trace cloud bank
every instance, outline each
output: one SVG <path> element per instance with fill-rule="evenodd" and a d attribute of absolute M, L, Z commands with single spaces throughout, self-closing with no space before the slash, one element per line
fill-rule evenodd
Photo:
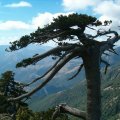
<path fill-rule="evenodd" d="M 25 30 L 23 29 L 29 29 L 30 28 L 29 24 L 25 23 L 21 21 L 7 21 L 3 22 L 0 22 L 0 30 L 8 30 L 19 29 L 23 30 L 21 29 Z"/>
<path fill-rule="evenodd" d="M 26 7 L 31 7 L 33 6 L 29 3 L 25 1 L 21 1 L 18 3 L 13 3 L 5 5 L 5 7 L 13 8 Z"/>
<path fill-rule="evenodd" d="M 73 12 L 63 13 L 56 13 L 54 14 L 47 12 L 43 13 L 39 13 L 37 16 L 33 17 L 30 23 L 26 23 L 22 21 L 6 21 L 2 22 L 1 20 L 0 24 L 0 28 L 1 32 L 3 29 L 4 31 L 7 30 L 34 30 L 38 28 L 38 27 L 42 28 L 46 25 L 51 23 L 53 20 L 53 18 L 55 18 L 59 16 L 60 15 L 68 15 L 72 13 Z"/>
<path fill-rule="evenodd" d="M 97 3 L 101 0 L 63 0 L 62 3 L 62 5 L 66 11 L 77 10 L 86 9 L 88 7 L 93 6 L 97 5 L 95 4 Z"/>
<path fill-rule="evenodd" d="M 47 12 L 43 13 L 38 13 L 38 15 L 32 18 L 30 22 L 28 23 L 23 22 L 25 21 L 0 21 L 0 45 L 9 44 L 9 42 L 11 42 L 18 39 L 22 36 L 26 34 L 30 34 L 28 33 L 35 31 L 38 27 L 43 28 L 45 25 L 50 24 L 53 20 L 53 18 L 55 18 L 59 16 L 60 15 L 68 15 L 72 13 L 73 12 L 63 13 L 56 13 L 54 14 Z M 3 33 L 4 35 L 7 30 L 7 33 L 15 33 L 10 35 L 4 36 Z M 52 46 L 54 44 L 50 42 L 48 45 Z M 17 31 L 17 35 L 16 33 Z"/>
<path fill-rule="evenodd" d="M 108 20 L 112 20 L 112 24 L 111 27 L 116 30 L 118 30 L 118 26 L 120 26 L 120 0 L 113 1 L 109 0 L 110 1 L 106 1 L 102 2 L 94 8 L 94 12 L 100 16 L 99 18 L 101 21 Z"/>

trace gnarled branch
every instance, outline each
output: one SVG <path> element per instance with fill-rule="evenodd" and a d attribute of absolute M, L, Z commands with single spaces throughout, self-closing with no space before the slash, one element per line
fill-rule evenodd
<path fill-rule="evenodd" d="M 114 54 L 119 55 L 114 49 L 109 49 L 108 51 Z"/>
<path fill-rule="evenodd" d="M 114 37 L 109 39 L 100 46 L 100 48 L 101 56 L 104 52 L 105 51 L 111 49 L 114 47 L 114 43 L 116 43 L 120 38 L 120 37 L 117 32 L 113 31 L 107 31 L 102 34 L 101 32 L 101 35 L 109 34 L 113 33 L 115 36 Z M 114 53 L 115 53 L 115 52 L 114 51 Z"/>
<path fill-rule="evenodd" d="M 56 106 L 55 112 L 53 113 L 52 120 L 56 120 L 57 116 L 58 118 L 60 113 L 65 113 L 78 117 L 83 119 L 86 120 L 86 112 L 84 111 L 82 111 L 78 109 L 67 106 L 69 105 L 63 104 L 59 104 L 61 105 Z"/>
<path fill-rule="evenodd" d="M 107 70 L 110 65 L 108 62 L 102 59 L 101 58 L 101 62 L 105 64 L 106 65 L 104 73 L 106 74 L 107 72 Z"/>
<path fill-rule="evenodd" d="M 71 77 L 67 80 L 71 80 L 77 76 L 80 72 L 84 65 L 85 64 L 81 64 L 76 74 L 75 74 Z"/>
<path fill-rule="evenodd" d="M 52 69 L 54 69 L 54 68 L 60 61 L 61 60 L 68 54 L 67 52 L 61 56 L 59 60 L 57 60 L 53 66 L 45 73 L 41 76 L 36 78 L 36 79 L 33 80 L 29 83 L 24 85 L 23 87 L 26 87 L 34 83 L 43 78 L 48 74 L 49 74 Z"/>
<path fill-rule="evenodd" d="M 107 30 L 109 31 L 101 31 L 101 33 L 98 29 L 97 35 L 91 37 L 94 38 L 105 35 L 109 34 L 113 34 L 112 33 L 116 36 L 118 36 L 118 33 L 115 31 Z"/>
<path fill-rule="evenodd" d="M 17 67 L 23 67 L 21 66 L 26 67 L 28 65 L 37 63 L 39 61 L 51 55 L 55 55 L 53 54 L 63 51 L 68 51 L 74 48 L 76 46 L 70 45 L 66 46 L 60 46 L 59 48 L 59 46 L 48 51 L 40 55 L 37 55 L 32 58 L 25 59 L 19 63 L 18 62 Z"/>
<path fill-rule="evenodd" d="M 80 56 L 80 52 L 81 48 L 79 47 L 77 48 L 69 54 L 65 56 L 65 58 L 60 61 L 50 72 L 51 73 L 47 74 L 45 81 L 31 91 L 27 93 L 22 95 L 15 98 L 9 98 L 8 101 L 14 101 L 21 100 L 32 95 L 36 92 L 44 87 L 56 74 L 66 63 L 72 59 L 77 56 Z"/>

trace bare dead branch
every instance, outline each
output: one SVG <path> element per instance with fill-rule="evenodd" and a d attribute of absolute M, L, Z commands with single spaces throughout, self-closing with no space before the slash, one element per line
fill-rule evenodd
<path fill-rule="evenodd" d="M 113 53 L 117 55 L 120 55 L 113 49 L 109 49 L 108 51 Z"/>
<path fill-rule="evenodd" d="M 41 76 L 36 78 L 37 79 L 31 80 L 33 81 L 29 83 L 24 85 L 24 87 L 26 87 L 32 84 L 45 77 L 54 67 L 58 64 L 59 60 L 46 72 L 46 73 Z"/>
<path fill-rule="evenodd" d="M 64 57 L 64 59 L 63 59 L 58 63 L 60 64 L 57 64 L 54 68 L 54 70 L 53 68 L 49 74 L 47 74 L 45 81 L 31 91 L 27 93 L 22 95 L 15 98 L 9 98 L 8 101 L 16 101 L 21 100 L 32 95 L 39 90 L 45 86 L 56 74 L 66 63 L 75 57 L 81 54 L 80 53 L 81 48 L 79 47 L 77 48 L 72 52 Z"/>
<path fill-rule="evenodd" d="M 71 77 L 67 80 L 71 80 L 77 76 L 80 72 L 84 65 L 85 64 L 81 64 L 77 72 L 78 73 L 76 73 Z"/>
<path fill-rule="evenodd" d="M 102 59 L 101 58 L 101 62 L 105 64 L 106 66 L 110 66 L 110 64 L 106 61 Z"/>
<path fill-rule="evenodd" d="M 97 34 L 98 35 L 92 36 L 94 38 L 105 35 L 110 34 L 115 34 L 113 35 L 118 36 L 118 33 L 115 31 L 107 30 L 109 31 L 99 31 L 98 29 Z"/>
<path fill-rule="evenodd" d="M 106 74 L 108 69 L 108 68 L 107 64 L 105 68 L 104 74 Z"/>
<path fill-rule="evenodd" d="M 105 75 L 107 72 L 107 70 L 110 65 L 107 61 L 101 59 L 101 62 L 105 64 L 106 65 L 104 73 Z"/>
<path fill-rule="evenodd" d="M 43 59 L 51 55 L 55 55 L 53 54 L 58 53 L 62 51 L 68 51 L 76 47 L 73 45 L 68 45 L 66 46 L 60 46 L 59 48 L 59 46 L 52 49 L 40 55 L 36 55 L 32 57 L 34 58 L 31 58 L 25 59 L 19 63 L 18 62 L 18 67 L 24 66 L 25 67 L 30 64 L 34 64 Z M 30 62 L 31 63 L 28 62 L 29 60 Z"/>
<path fill-rule="evenodd" d="M 44 74 L 42 76 L 35 78 L 37 79 L 31 80 L 33 81 L 29 83 L 24 85 L 23 87 L 26 87 L 34 83 L 43 78 L 48 74 L 49 74 L 49 73 L 60 61 L 61 60 L 69 53 L 67 52 L 61 56 L 59 60 L 57 60 L 53 66 Z"/>
<path fill-rule="evenodd" d="M 59 48 L 59 46 L 48 51 L 40 55 L 38 55 L 34 57 L 33 56 L 33 60 L 36 60 L 34 61 L 38 60 L 38 61 L 45 58 L 46 57 L 56 53 L 56 52 L 67 51 L 72 49 L 76 46 L 72 46 L 68 45 L 70 46 L 60 46 Z"/>
<path fill-rule="evenodd" d="M 97 30 L 89 26 L 85 26 L 88 27 L 90 29 L 95 30 L 95 31 Z"/>
<path fill-rule="evenodd" d="M 109 54 L 104 52 L 103 54 L 107 56 L 111 56 Z"/>
<path fill-rule="evenodd" d="M 102 56 L 102 52 L 103 54 L 105 50 L 108 50 L 112 48 L 113 46 L 114 48 L 114 43 L 116 43 L 120 38 L 120 37 L 117 32 L 113 31 L 108 31 L 106 32 L 102 33 L 104 34 L 101 33 L 101 35 L 114 33 L 113 34 L 115 35 L 113 38 L 109 39 L 105 42 L 103 42 L 105 43 L 100 46 L 100 52 Z M 115 53 L 115 52 L 114 51 L 114 53 Z"/>
<path fill-rule="evenodd" d="M 57 106 L 56 107 L 54 114 L 53 112 L 52 120 L 56 120 L 57 116 L 58 118 L 60 113 L 65 113 L 78 117 L 83 119 L 86 120 L 86 112 L 84 111 L 79 110 L 75 108 L 69 107 L 69 106 L 65 104 L 61 104 Z"/>

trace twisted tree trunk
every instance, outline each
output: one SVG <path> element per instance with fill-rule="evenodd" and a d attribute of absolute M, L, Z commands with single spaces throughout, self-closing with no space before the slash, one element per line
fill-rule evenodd
<path fill-rule="evenodd" d="M 86 78 L 87 82 L 87 117 L 86 115 L 87 119 L 88 120 L 100 120 L 101 116 L 101 91 L 100 87 L 101 85 L 100 70 L 100 52 L 99 47 L 95 47 L 91 49 L 90 48 L 90 53 L 85 54 L 85 56 L 83 56 L 84 65 L 85 69 Z"/>

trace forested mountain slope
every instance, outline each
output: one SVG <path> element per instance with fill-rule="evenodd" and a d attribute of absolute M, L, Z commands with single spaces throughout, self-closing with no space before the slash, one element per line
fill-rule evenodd
<path fill-rule="evenodd" d="M 70 106 L 77 107 L 79 106 L 80 109 L 85 109 L 86 97 L 86 85 L 85 81 L 80 81 L 84 78 L 84 74 L 83 70 L 82 73 L 76 78 L 71 81 L 67 81 L 68 78 L 74 74 L 74 73 L 77 69 L 77 64 L 81 61 L 71 61 L 70 64 L 67 64 L 52 81 L 49 85 L 44 88 L 46 89 L 48 94 L 45 94 L 43 89 L 42 91 L 42 97 L 40 96 L 41 92 L 38 92 L 33 99 L 29 101 L 30 105 L 31 108 L 36 111 L 45 110 L 52 107 L 64 102 L 65 103 L 69 104 Z M 117 118 L 120 118 L 119 113 L 120 115 L 120 74 L 118 74 L 120 69 L 120 56 L 114 55 L 110 57 L 105 58 L 110 62 L 112 66 L 109 69 L 107 75 L 102 75 L 102 90 L 103 116 L 102 120 L 117 120 Z M 55 61 L 50 58 L 49 58 L 45 61 L 43 61 L 34 66 L 29 66 L 26 68 L 15 69 L 15 64 L 23 58 L 25 58 L 35 54 L 36 53 L 40 52 L 41 53 L 49 48 L 44 47 L 40 48 L 39 49 L 39 46 L 37 50 L 32 47 L 28 47 L 28 48 L 25 50 L 20 51 L 12 53 L 7 53 L 3 50 L 9 46 L 0 46 L 0 57 L 1 59 L 0 64 L 1 66 L 0 71 L 3 72 L 4 70 L 8 70 L 10 69 L 15 71 L 17 80 L 27 82 L 36 76 L 41 74 Z M 118 49 L 117 47 L 117 52 L 120 53 L 120 46 Z M 46 63 L 49 59 L 49 65 L 46 66 Z M 29 53 L 30 54 L 25 54 L 27 49 L 27 53 Z M 27 73 L 25 74 L 23 76 L 23 73 Z M 56 93 L 54 94 L 51 93 Z"/>
<path fill-rule="evenodd" d="M 110 67 L 107 74 L 106 75 L 102 75 L 102 88 L 101 86 L 102 92 L 102 112 L 102 120 L 119 120 L 120 118 L 120 62 Z M 85 80 L 80 82 L 75 86 L 70 88 L 70 89 L 56 93 L 56 94 L 49 95 L 46 97 L 37 99 L 33 101 L 32 100 L 30 106 L 33 110 L 37 111 L 46 110 L 49 108 L 51 108 L 61 103 L 67 103 L 68 105 L 82 109 L 85 109 L 86 103 L 86 85 Z M 75 118 L 73 119 L 78 120 L 77 118 L 75 119 Z"/>
<path fill-rule="evenodd" d="M 15 79 L 18 81 L 25 83 L 27 83 L 31 81 L 39 76 L 43 75 L 51 66 L 51 65 L 56 61 L 52 59 L 52 56 L 49 57 L 39 62 L 35 65 L 31 65 L 25 68 L 20 68 L 16 69 L 15 67 L 17 63 L 21 61 L 22 59 L 30 57 L 38 53 L 41 54 L 46 51 L 52 48 L 49 46 L 45 46 L 33 45 L 29 46 L 26 48 L 13 52 L 6 52 L 5 49 L 10 47 L 6 45 L 5 46 L 1 45 L 0 48 L 0 73 L 2 73 L 6 71 L 10 70 L 14 72 L 15 72 Z M 73 60 L 63 68 L 51 82 L 41 91 L 37 93 L 39 95 L 37 96 L 44 95 L 54 93 L 68 88 L 77 82 L 77 80 L 82 80 L 84 77 L 83 71 L 78 77 L 80 79 L 74 79 L 74 81 L 66 81 L 66 79 L 68 79 L 70 77 L 76 72 L 78 68 L 78 64 L 82 63 L 80 62 L 82 61 L 74 60 Z M 38 83 L 31 86 L 27 89 L 31 89 L 37 85 L 38 85 Z M 62 74 L 62 78 L 61 80 L 61 76 Z"/>

